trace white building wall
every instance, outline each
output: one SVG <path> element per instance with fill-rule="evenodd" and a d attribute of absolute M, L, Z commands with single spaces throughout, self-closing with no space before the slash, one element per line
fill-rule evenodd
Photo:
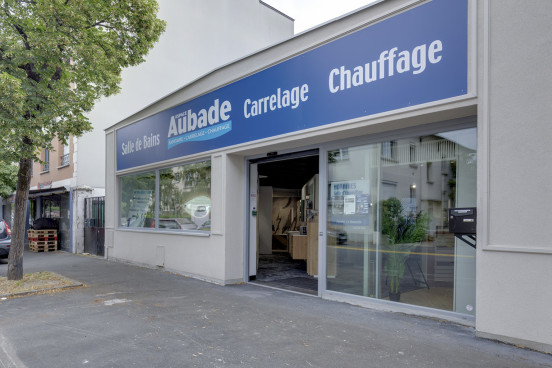
<path fill-rule="evenodd" d="M 85 199 L 91 197 L 100 197 L 105 195 L 105 188 L 93 188 L 86 186 L 80 187 L 73 187 L 71 192 L 72 206 L 72 214 L 73 212 L 72 221 L 72 248 L 74 253 L 81 253 L 85 251 L 84 242 L 84 222 L 85 216 L 84 212 L 85 206 Z"/>
<path fill-rule="evenodd" d="M 121 93 L 100 100 L 88 116 L 95 130 L 82 136 L 78 141 L 78 167 L 77 184 L 103 188 L 105 184 L 105 138 L 104 129 L 110 126 L 215 68 L 248 54 L 293 36 L 293 20 L 267 6 L 258 0 L 212 0 L 208 1 L 190 0 L 158 0 L 160 8 L 158 16 L 167 21 L 167 27 L 165 32 L 146 58 L 145 62 L 135 67 L 125 69 L 122 74 Z"/>
<path fill-rule="evenodd" d="M 114 157 L 115 153 L 115 142 L 116 140 L 115 133 L 112 131 L 107 133 L 105 137 L 106 157 L 108 158 L 105 162 L 106 177 L 105 184 L 105 226 L 104 249 L 104 255 L 106 258 L 110 258 L 113 251 L 114 243 L 114 234 L 117 226 L 116 217 L 118 213 L 116 204 L 119 197 L 117 190 L 115 173 L 116 169 L 115 161 Z"/>
<path fill-rule="evenodd" d="M 552 3 L 547 0 L 524 2 L 512 0 L 488 0 L 479 2 L 480 80 L 481 97 L 479 107 L 480 152 L 479 157 L 480 222 L 478 229 L 477 274 L 477 314 L 476 325 L 479 335 L 503 340 L 552 352 L 552 287 L 548 284 L 552 277 L 552 242 L 550 234 L 550 210 L 552 206 L 552 195 L 547 191 L 552 181 L 552 144 L 552 125 L 549 120 L 552 115 L 552 72 L 549 67 L 552 56 Z"/>
<path fill-rule="evenodd" d="M 211 189 L 212 207 L 211 230 L 210 235 L 154 231 L 146 229 L 138 230 L 116 230 L 118 222 L 118 196 L 119 190 L 114 172 L 115 168 L 115 160 L 108 160 L 106 165 L 108 174 L 106 184 L 106 225 L 105 246 L 107 258 L 151 267 L 162 266 L 167 270 L 219 284 L 239 283 L 243 278 L 244 236 L 244 184 L 245 177 L 243 156 L 229 156 L 221 153 L 211 156 L 211 170 L 212 184 Z M 114 134 L 109 132 L 106 137 L 107 157 L 115 157 Z"/>
<path fill-rule="evenodd" d="M 231 158 L 222 154 L 212 156 L 211 176 L 212 180 L 211 192 L 212 202 L 212 226 L 210 234 L 185 234 L 172 232 L 154 231 L 146 229 L 121 230 L 115 231 L 113 226 L 117 227 L 117 214 L 118 210 L 114 193 L 118 193 L 119 189 L 112 176 L 108 176 L 106 196 L 106 253 L 108 258 L 151 267 L 162 266 L 168 270 L 219 284 L 237 283 L 243 279 L 243 238 L 242 225 L 244 196 L 243 191 L 243 169 L 239 170 L 243 164 L 243 158 Z M 108 147 L 112 147 L 113 134 L 108 134 Z M 108 154 L 114 153 L 114 149 L 110 149 Z M 109 168 L 115 168 L 110 163 Z"/>
<path fill-rule="evenodd" d="M 226 158 L 225 162 L 224 183 L 224 196 L 223 201 L 225 204 L 224 212 L 225 220 L 224 232 L 225 244 L 225 277 L 226 283 L 234 283 L 243 281 L 244 273 L 244 246 L 246 237 L 245 212 L 246 197 L 245 199 L 246 175 L 244 161 L 244 157 L 236 155 L 224 155 Z"/>

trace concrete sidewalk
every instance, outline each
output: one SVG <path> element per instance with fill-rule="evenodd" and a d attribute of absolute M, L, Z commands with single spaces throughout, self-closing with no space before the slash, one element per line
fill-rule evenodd
<path fill-rule="evenodd" d="M 222 287 L 166 272 L 106 261 L 100 258 L 58 252 L 54 253 L 25 253 L 24 272 L 52 271 L 84 283 L 86 287 L 56 293 L 30 296 L 2 301 L 0 305 L 0 367 L 286 367 L 552 367 L 552 356 L 476 338 L 473 329 L 440 321 L 372 310 L 248 284 Z M 6 276 L 7 263 L 4 259 L 0 265 L 0 275 Z"/>

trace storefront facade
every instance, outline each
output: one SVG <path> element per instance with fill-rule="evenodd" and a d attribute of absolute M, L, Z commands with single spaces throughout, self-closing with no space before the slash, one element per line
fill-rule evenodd
<path fill-rule="evenodd" d="M 520 192 L 495 171 L 512 153 L 501 146 L 521 134 L 506 112 L 514 102 L 504 88 L 515 80 L 516 90 L 531 89 L 526 79 L 516 81 L 513 72 L 521 56 L 507 53 L 505 37 L 530 49 L 540 15 L 552 10 L 543 1 L 522 9 L 513 1 L 505 7 L 537 17 L 535 24 L 509 34 L 514 16 L 494 1 L 454 0 L 413 1 L 389 0 L 364 9 L 225 66 L 201 78 L 106 130 L 106 257 L 169 270 L 220 284 L 255 282 L 271 286 L 283 284 L 283 277 L 268 276 L 264 267 L 268 262 L 273 271 L 282 259 L 292 265 L 304 265 L 306 270 L 278 271 L 293 274 L 294 286 L 326 298 L 378 308 L 446 318 L 475 325 L 479 335 L 548 350 L 552 344 L 552 334 L 529 329 L 551 320 L 541 303 L 552 300 L 552 292 L 540 292 L 538 299 L 528 296 L 533 315 L 527 316 L 517 296 L 506 297 L 507 265 L 523 260 L 540 266 L 551 260 L 552 249 L 541 233 L 527 238 L 502 236 L 526 224 L 506 218 L 507 229 L 502 222 L 503 199 Z M 537 99 L 514 101 L 532 126 L 522 132 L 533 139 L 550 130 L 532 107 Z M 527 281 L 520 277 L 507 290 L 525 294 Z M 534 178 L 544 179 L 539 168 L 521 164 Z M 552 271 L 529 267 L 541 276 Z M 455 221 L 463 222 L 452 232 L 448 230 Z M 544 77 L 550 79 L 550 72 L 541 67 Z M 542 48 L 532 48 L 533 54 L 546 51 Z M 503 324 L 502 317 L 516 323 Z"/>

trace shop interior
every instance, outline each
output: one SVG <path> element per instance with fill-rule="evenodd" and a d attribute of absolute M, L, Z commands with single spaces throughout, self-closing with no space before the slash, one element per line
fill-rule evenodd
<path fill-rule="evenodd" d="M 319 160 L 318 152 L 311 152 L 299 157 L 276 157 L 258 163 L 257 230 L 257 270 L 253 282 L 267 286 L 316 295 L 318 288 L 318 182 Z"/>

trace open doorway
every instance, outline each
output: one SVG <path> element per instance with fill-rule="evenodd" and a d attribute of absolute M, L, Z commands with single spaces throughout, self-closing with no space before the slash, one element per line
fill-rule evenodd
<path fill-rule="evenodd" d="M 255 166 L 251 173 L 252 192 L 255 199 L 256 209 L 251 219 L 250 233 L 250 255 L 256 255 L 250 258 L 250 280 L 258 284 L 305 293 L 317 295 L 318 291 L 318 181 L 319 161 L 318 150 L 287 155 L 276 156 L 256 161 L 250 165 Z"/>

